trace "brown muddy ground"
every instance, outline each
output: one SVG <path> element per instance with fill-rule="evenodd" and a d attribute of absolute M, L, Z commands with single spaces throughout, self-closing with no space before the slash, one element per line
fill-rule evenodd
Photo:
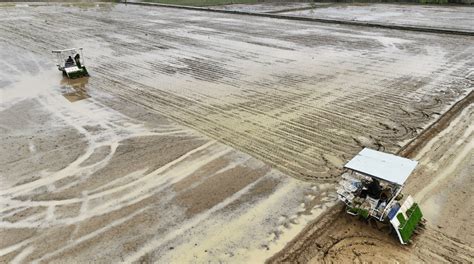
<path fill-rule="evenodd" d="M 280 20 L 265 18 L 159 8 L 104 4 L 0 5 L 0 127 L 1 131 L 0 174 L 0 262 L 116 262 L 120 261 L 199 262 L 212 261 L 235 262 L 261 262 L 274 254 L 333 203 L 333 184 L 343 163 L 364 146 L 394 152 L 434 121 L 453 104 L 472 90 L 472 37 L 450 36 Z M 50 49 L 83 46 L 91 78 L 71 82 L 63 80 L 51 59 Z"/>
<path fill-rule="evenodd" d="M 369 262 L 400 263 L 471 263 L 474 258 L 474 234 L 472 228 L 474 221 L 472 215 L 474 211 L 474 201 L 471 192 L 473 184 L 472 172 L 474 168 L 474 100 L 461 112 L 458 117 L 450 122 L 449 126 L 432 139 L 417 153 L 412 156 L 420 162 L 416 172 L 409 178 L 404 192 L 414 194 L 415 199 L 419 201 L 427 223 L 426 229 L 414 237 L 412 245 L 402 247 L 394 235 L 378 230 L 371 224 L 359 220 L 346 214 L 341 205 L 333 207 L 327 214 L 311 224 L 283 250 L 268 261 L 270 263 L 291 262 L 314 263 L 335 263 L 348 262 L 365 263 Z"/>
<path fill-rule="evenodd" d="M 126 102 L 112 95 L 99 91 L 91 84 L 94 77 L 71 81 L 66 80 L 54 69 L 42 68 L 41 58 L 32 52 L 24 57 L 15 53 L 7 65 L 10 73 L 3 71 L 1 75 L 11 82 L 2 87 L 0 153 L 0 263 L 74 263 L 136 261 L 204 261 L 209 259 L 227 261 L 244 261 L 255 258 L 265 259 L 283 247 L 284 243 L 332 203 L 327 191 L 331 186 L 306 183 L 285 175 L 258 160 L 170 121 L 162 115 Z M 29 77 L 20 73 L 24 65 L 32 65 Z"/>
<path fill-rule="evenodd" d="M 95 77 L 90 79 L 90 85 L 120 97 L 127 101 L 153 109 L 163 115 L 255 157 L 299 179 L 332 181 L 338 175 L 340 166 L 363 146 L 369 146 L 394 152 L 434 120 L 453 103 L 472 89 L 466 78 L 472 63 L 472 37 L 440 35 L 280 20 L 265 18 L 159 8 L 118 5 L 107 5 L 100 7 L 88 7 L 46 6 L 2 9 L 8 22 L 0 25 L 5 45 L 24 47 L 39 54 L 47 54 L 50 49 L 73 45 L 84 46 L 88 52 L 89 66 Z M 78 30 L 58 28 L 58 23 Z"/>

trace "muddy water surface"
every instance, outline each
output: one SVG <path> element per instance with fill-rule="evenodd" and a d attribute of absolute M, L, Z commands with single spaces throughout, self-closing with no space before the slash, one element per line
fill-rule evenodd
<path fill-rule="evenodd" d="M 49 57 L 49 51 L 39 51 L 35 45 L 40 43 L 20 34 L 18 40 L 31 41 L 32 49 L 16 47 L 2 52 L 0 124 L 0 262 L 29 263 L 167 261 L 203 261 L 212 260 L 245 262 L 256 258 L 263 260 L 283 247 L 285 243 L 333 202 L 333 198 L 328 198 L 331 185 L 317 185 L 299 181 L 250 156 L 175 123 L 159 113 L 133 104 L 127 99 L 104 91 L 104 85 L 112 89 L 117 85 L 116 81 L 94 72 L 91 77 L 72 80 L 64 79 Z M 90 51 L 92 69 L 96 60 L 102 56 L 112 56 L 113 50 L 92 39 L 81 43 Z M 10 46 L 1 38 L 0 45 L 4 47 Z"/>
<path fill-rule="evenodd" d="M 0 239 L 0 261 L 48 262 L 195 261 L 220 260 L 226 262 L 261 261 L 280 249 L 310 221 L 332 204 L 333 185 L 320 182 L 334 182 L 343 163 L 364 146 L 393 151 L 415 136 L 457 100 L 473 89 L 468 77 L 472 63 L 472 38 L 337 26 L 169 9 L 106 4 L 77 7 L 73 5 L 33 6 L 0 8 L 0 16 L 16 23 L 0 23 L 1 136 Z M 84 46 L 87 67 L 91 75 L 86 84 L 64 82 L 50 59 L 50 50 L 71 46 Z"/>

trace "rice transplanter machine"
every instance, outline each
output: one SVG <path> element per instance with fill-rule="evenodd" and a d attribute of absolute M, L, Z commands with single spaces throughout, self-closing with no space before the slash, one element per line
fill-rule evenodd
<path fill-rule="evenodd" d="M 59 71 L 64 73 L 62 74 L 71 79 L 79 78 L 82 77 L 89 76 L 88 72 L 84 64 L 83 49 L 81 48 L 70 48 L 72 49 L 57 50 L 53 50 L 52 53 L 56 55 L 57 65 Z"/>
<path fill-rule="evenodd" d="M 346 212 L 349 214 L 359 216 L 364 219 L 370 220 L 372 219 L 376 220 L 377 225 L 386 226 L 395 231 L 399 239 L 402 244 L 408 244 L 418 226 L 424 226 L 424 222 L 423 215 L 419 206 L 410 195 L 404 198 L 401 192 L 407 179 L 419 162 L 375 150 L 365 148 L 352 159 L 344 166 L 345 170 L 337 188 L 338 198 L 346 204 Z"/>

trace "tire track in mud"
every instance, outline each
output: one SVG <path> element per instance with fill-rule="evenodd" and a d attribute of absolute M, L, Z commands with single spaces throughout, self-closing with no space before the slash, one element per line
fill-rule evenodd
<path fill-rule="evenodd" d="M 125 153 L 119 148 L 127 147 L 126 141 L 134 137 L 160 136 L 158 141 L 131 147 L 135 150 L 162 144 L 168 135 L 187 136 L 190 131 L 167 125 L 152 130 L 119 113 L 112 111 L 92 98 L 71 104 L 55 91 L 48 91 L 37 99 L 51 115 L 57 115 L 65 122 L 85 134 L 89 146 L 86 152 L 75 161 L 59 171 L 37 180 L 0 191 L 0 203 L 5 205 L 5 211 L 0 212 L 1 233 L 7 240 L 0 250 L 0 261 L 8 262 L 22 258 L 26 262 L 36 263 L 49 262 L 82 262 L 99 261 L 116 262 L 125 256 L 135 261 L 159 251 L 153 259 L 160 259 L 163 251 L 169 253 L 169 243 L 176 247 L 184 244 L 179 241 L 200 227 L 211 224 L 212 228 L 204 229 L 205 233 L 214 231 L 218 217 L 231 215 L 239 220 L 222 222 L 225 231 L 228 223 L 240 226 L 245 223 L 237 221 L 248 217 L 239 215 L 242 210 L 253 217 L 253 221 L 263 221 L 267 227 L 264 232 L 258 224 L 261 240 L 254 241 L 255 232 L 250 232 L 250 243 L 273 243 L 278 239 L 266 240 L 269 230 L 282 233 L 283 225 L 287 228 L 297 220 L 306 210 L 306 200 L 301 204 L 304 195 L 318 195 L 329 187 L 314 187 L 272 170 L 264 164 L 221 144 L 211 141 L 194 147 L 188 142 L 189 151 L 154 170 L 145 168 L 129 173 L 121 168 L 117 171 L 117 164 L 106 157 L 82 166 L 100 146 L 110 146 L 109 156 L 120 159 Z M 180 214 L 184 208 L 174 202 L 174 193 L 168 189 L 178 183 L 182 186 L 177 195 L 192 191 L 197 185 L 205 185 L 206 180 L 232 171 L 239 168 L 230 180 L 235 183 L 250 174 L 266 173 L 262 175 L 254 175 L 257 179 L 223 201 L 201 214 L 185 219 Z M 263 202 L 265 210 L 246 211 L 245 205 Z M 271 192 L 278 185 L 278 199 L 265 197 L 267 191 Z M 113 172 L 109 177 L 97 173 L 104 165 Z M 68 183 L 56 185 L 70 175 L 78 176 Z M 165 148 L 166 154 L 152 152 L 166 159 L 172 150 Z M 256 188 L 261 184 L 270 184 L 270 190 Z M 273 216 L 281 214 L 292 218 L 281 220 Z M 87 126 L 104 128 L 89 131 Z M 207 237 L 212 237 L 217 244 L 215 235 L 206 233 Z M 173 148 L 179 148 L 179 142 L 174 142 Z M 143 239 L 144 230 L 151 232 Z M 220 251 L 229 251 L 225 246 L 221 246 Z M 321 207 L 327 204 L 326 200 L 321 202 Z M 89 254 L 89 250 L 95 250 L 96 254 Z M 133 156 L 124 155 L 136 162 Z M 149 158 L 141 154 L 139 159 Z M 102 185 L 97 185 L 97 181 L 103 181 Z M 126 164 L 127 168 L 136 165 Z M 66 192 L 68 196 L 58 195 Z M 34 233 L 24 237 L 29 232 Z M 223 240 L 228 241 L 228 235 Z M 243 238 L 236 236 L 236 240 Z M 257 248 L 259 244 L 251 246 Z M 281 206 L 290 204 L 294 206 Z"/>
<path fill-rule="evenodd" d="M 347 237 L 336 241 L 324 251 L 324 257 L 322 260 L 326 263 L 337 263 L 349 259 L 357 260 L 361 262 L 382 262 L 388 259 L 402 263 L 415 259 L 421 262 L 431 262 L 435 260 L 438 262 L 461 263 L 468 263 L 474 256 L 474 248 L 460 243 L 454 238 L 447 236 L 436 230 L 428 229 L 423 234 L 423 242 L 417 242 L 405 249 L 401 249 L 395 244 L 391 244 L 387 248 L 387 240 L 368 235 L 359 235 Z M 384 254 L 380 254 L 383 250 Z"/>
<path fill-rule="evenodd" d="M 329 210 L 326 214 L 306 228 L 299 237 L 288 244 L 286 249 L 280 252 L 268 260 L 267 263 L 337 263 L 350 261 L 357 262 L 384 262 L 388 259 L 401 263 L 412 262 L 429 262 L 460 263 L 468 263 L 474 256 L 474 248 L 452 237 L 446 235 L 429 227 L 420 234 L 414 237 L 413 244 L 406 246 L 400 246 L 396 238 L 373 227 L 366 223 L 348 215 L 340 204 Z"/>
<path fill-rule="evenodd" d="M 111 13 L 103 17 L 93 10 L 68 13 L 68 20 L 54 15 L 54 11 L 42 9 L 37 16 L 46 16 L 49 23 L 33 22 L 33 28 L 28 25 L 0 25 L 11 42 L 42 53 L 51 41 L 51 34 L 37 34 L 50 30 L 54 32 L 54 25 L 82 23 L 83 31 L 60 33 L 54 41 L 56 46 L 67 45 L 70 39 L 100 40 L 106 46 L 107 54 L 96 56 L 91 68 L 95 87 L 117 95 L 126 100 L 149 108 L 222 142 L 252 155 L 299 179 L 323 181 L 333 181 L 338 174 L 342 164 L 363 146 L 396 152 L 405 141 L 415 138 L 420 130 L 435 120 L 437 115 L 472 88 L 466 85 L 463 76 L 466 66 L 473 62 L 465 56 L 473 49 L 466 47 L 469 37 L 452 37 L 458 40 L 446 39 L 432 35 L 416 35 L 404 32 L 367 30 L 356 34 L 352 28 L 339 26 L 335 28 L 303 22 L 285 22 L 254 18 L 244 21 L 238 15 L 224 21 L 222 15 L 187 11 L 179 11 L 188 16 L 177 17 L 169 10 L 156 9 L 145 11 L 139 7 L 128 8 L 111 8 Z M 308 53 L 317 54 L 315 63 L 307 60 Z M 421 66 L 411 57 L 419 55 L 418 61 L 429 60 Z M 387 45 L 376 38 L 388 39 L 396 44 Z M 426 48 L 421 45 L 425 41 L 437 41 Z M 142 23 L 131 23 L 139 13 Z M 269 46 L 265 43 L 277 42 L 282 47 Z M 296 31 L 285 30 L 295 25 L 301 27 Z M 254 22 L 264 23 L 257 27 Z M 396 48 L 401 42 L 403 49 Z M 134 41 L 130 43 L 123 35 Z"/>
<path fill-rule="evenodd" d="M 470 105 L 474 103 L 474 92 L 471 91 L 468 95 L 454 104 L 447 112 L 443 113 L 440 117 L 436 122 L 432 124 L 415 138 L 414 138 L 407 144 L 399 150 L 399 154 L 406 157 L 414 157 L 420 149 L 426 145 L 430 140 L 443 130 L 447 128 L 453 119 L 459 115 L 463 109 Z"/>
<path fill-rule="evenodd" d="M 419 230 L 410 245 L 401 246 L 393 233 L 389 236 L 369 224 L 347 215 L 341 203 L 331 208 L 326 215 L 321 217 L 310 225 L 283 250 L 270 259 L 268 263 L 304 262 L 309 263 L 337 263 L 349 260 L 361 262 L 385 262 L 388 258 L 398 262 L 426 262 L 455 263 L 470 263 L 474 256 L 474 251 L 469 235 L 459 235 L 460 230 L 468 230 L 471 225 L 469 218 L 463 211 L 467 209 L 456 209 L 448 214 L 444 213 L 447 208 L 454 207 L 460 203 L 456 201 L 444 202 L 443 207 L 425 208 L 424 213 L 428 220 L 427 229 Z M 405 145 L 398 154 L 404 156 L 411 157 L 416 156 L 420 163 L 417 170 L 408 181 L 406 190 L 410 193 L 415 195 L 417 201 L 427 207 L 426 194 L 434 195 L 438 193 L 457 196 L 459 201 L 467 201 L 469 193 L 459 189 L 449 181 L 439 179 L 448 174 L 441 168 L 457 166 L 468 170 L 470 164 L 457 163 L 460 158 L 464 158 L 469 149 L 469 140 L 472 136 L 471 122 L 474 93 L 470 92 L 467 96 L 456 103 L 434 123 L 426 128 L 419 136 Z M 431 222 L 430 217 L 442 217 L 435 214 L 443 214 L 445 218 L 442 226 L 437 222 Z M 457 177 L 457 174 L 452 172 L 448 177 Z M 470 184 L 468 179 L 467 181 L 456 184 Z M 437 187 L 439 191 L 433 191 L 433 187 Z M 449 188 L 449 192 L 441 191 Z"/>
<path fill-rule="evenodd" d="M 473 89 L 465 79 L 466 68 L 472 66 L 470 38 L 455 37 L 451 39 L 389 31 L 355 31 L 348 27 L 328 27 L 314 24 L 277 22 L 256 18 L 245 21 L 238 18 L 184 11 L 181 17 L 170 11 L 117 7 L 104 14 L 99 8 L 80 10 L 59 7 L 58 9 L 37 8 L 31 20 L 0 24 L 1 45 L 15 45 L 43 56 L 50 53 L 51 47 L 67 47 L 73 44 L 84 44 L 91 63 L 87 64 L 91 73 L 89 88 L 114 94 L 128 102 L 144 106 L 262 160 L 299 179 L 315 181 L 335 181 L 341 164 L 364 145 L 396 152 L 402 143 L 413 137 L 460 97 Z M 16 200 L 2 220 L 19 214 L 25 216 L 12 223 L 12 227 L 31 227 L 46 222 L 41 231 L 46 235 L 16 243 L 4 250 L 21 257 L 30 254 L 30 259 L 57 260 L 60 256 L 104 238 L 126 246 L 122 248 L 103 243 L 99 249 L 117 250 L 136 258 L 155 256 L 170 252 L 169 248 L 178 244 L 158 243 L 162 235 L 178 241 L 187 237 L 141 226 L 127 230 L 125 222 L 147 223 L 147 215 L 164 212 L 170 198 L 166 192 L 157 195 L 165 208 L 151 209 L 148 205 L 158 203 L 154 191 L 168 184 L 155 180 L 155 172 L 138 171 L 110 181 L 110 185 L 94 186 L 70 199 L 24 201 Z M 179 214 L 182 210 L 165 210 L 171 214 L 149 226 L 174 226 L 176 219 L 185 222 Z M 207 166 L 220 157 L 220 148 L 212 148 L 213 152 L 189 158 Z M 70 244 L 43 249 L 41 241 L 47 241 L 59 231 Z M 326 252 L 352 250 L 351 241 L 330 241 Z M 137 233 L 149 235 L 136 244 L 121 241 L 117 236 L 122 233 L 135 241 Z M 82 178 L 63 183 L 57 187 L 57 191 L 69 190 L 75 182 L 90 179 Z M 186 162 L 177 167 L 176 175 L 183 175 L 190 167 Z M 59 218 L 70 207 L 78 209 L 75 216 Z M 310 192 L 299 185 L 287 193 L 306 192 L 317 195 L 319 191 Z M 25 203 L 32 203 L 38 212 L 28 210 Z M 26 184 L 24 190 L 33 191 L 34 184 Z M 78 30 L 57 29 L 54 24 Z M 470 256 L 465 251 L 459 250 L 461 256 Z M 318 55 L 315 61 L 308 59 L 314 54 Z M 285 194 L 282 201 L 288 201 L 290 195 Z M 32 252 L 29 244 L 39 247 Z M 164 180 L 174 178 L 171 172 Z M 277 223 L 286 227 L 290 222 Z M 274 234 L 278 239 L 280 228 Z M 404 48 L 393 48 L 398 44 Z"/>

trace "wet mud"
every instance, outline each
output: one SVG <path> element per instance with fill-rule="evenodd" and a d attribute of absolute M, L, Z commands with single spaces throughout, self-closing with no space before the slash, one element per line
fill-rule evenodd
<path fill-rule="evenodd" d="M 340 165 L 364 146 L 395 152 L 407 141 L 417 136 L 422 129 L 436 120 L 439 115 L 473 88 L 466 77 L 472 61 L 471 37 L 454 36 L 449 38 L 432 34 L 423 34 L 391 30 L 364 29 L 341 26 L 245 17 L 192 11 L 117 5 L 108 10 L 108 15 L 101 14 L 101 7 L 73 11 L 65 21 L 53 11 L 43 7 L 33 7 L 38 12 L 27 15 L 39 17 L 31 27 L 29 23 L 2 24 L 6 45 L 14 41 L 38 53 L 44 53 L 49 46 L 66 46 L 71 38 L 89 51 L 91 72 L 95 77 L 88 81 L 99 89 L 118 96 L 131 103 L 141 105 L 266 162 L 278 169 L 299 179 L 325 181 L 333 181 L 340 171 Z M 55 34 L 54 26 L 43 21 L 70 25 L 82 23 L 86 30 Z M 38 34 L 35 26 L 56 36 L 54 44 L 49 36 Z M 139 16 L 141 22 L 137 24 L 129 23 Z M 182 12 L 183 16 L 175 17 L 173 12 Z M 19 8 L 18 13 L 29 11 Z"/>
<path fill-rule="evenodd" d="M 331 4 L 329 3 L 320 3 L 298 2 L 266 2 L 268 3 L 254 4 L 237 4 L 214 6 L 210 6 L 207 8 L 211 9 L 224 10 L 245 12 L 266 13 L 274 13 L 287 12 L 297 10 L 314 8 Z"/>
<path fill-rule="evenodd" d="M 87 86 L 89 77 L 85 77 L 77 79 L 69 79 L 65 77 L 61 81 L 61 90 L 63 94 L 63 96 L 71 102 L 74 102 L 85 99 L 90 97 L 90 96 L 87 91 Z"/>
<path fill-rule="evenodd" d="M 102 3 L 77 6 L 72 4 L 48 5 L 1 6 L 0 41 L 0 143 L 3 150 L 0 154 L 0 262 L 64 263 L 69 262 L 201 262 L 262 262 L 279 251 L 307 225 L 335 204 L 333 186 L 344 163 L 364 146 L 395 152 L 438 119 L 440 115 L 472 90 L 472 38 L 467 36 L 443 36 L 408 32 L 270 19 L 266 18 Z M 88 79 L 65 81 L 50 56 L 51 49 L 83 46 L 90 75 Z"/>
<path fill-rule="evenodd" d="M 471 215 L 472 209 L 472 198 L 468 190 L 472 184 L 472 172 L 474 153 L 474 146 L 473 115 L 474 105 L 471 103 L 457 113 L 457 117 L 450 120 L 450 125 L 437 132 L 433 138 L 427 140 L 427 144 L 416 152 L 412 152 L 414 158 L 420 162 L 414 173 L 408 180 L 404 192 L 414 195 L 415 199 L 419 202 L 427 223 L 426 229 L 421 230 L 414 236 L 410 245 L 406 246 L 400 245 L 394 233 L 387 233 L 386 229 L 378 230 L 374 224 L 346 214 L 342 205 L 336 206 L 327 211 L 327 214 L 311 224 L 283 250 L 270 259 L 267 263 L 298 262 L 308 263 L 375 262 L 397 262 L 406 263 L 410 262 L 459 263 L 470 263 L 474 256 L 474 238 L 470 227 L 474 224 Z"/>
<path fill-rule="evenodd" d="M 414 26 L 430 28 L 430 27 L 444 29 L 474 32 L 474 23 L 471 18 L 474 16 L 474 10 L 469 6 L 448 6 L 444 5 L 436 6 L 409 4 L 351 4 L 339 3 L 328 6 L 318 6 L 318 8 L 310 8 L 303 10 L 297 10 L 280 13 L 284 15 L 320 18 L 342 20 L 346 21 L 371 22 L 393 25 L 410 26 Z"/>
<path fill-rule="evenodd" d="M 114 52 L 99 45 L 96 41 L 80 43 L 97 47 L 87 49 L 93 70 L 91 77 L 72 80 L 64 79 L 49 57 L 50 51 L 43 52 L 39 45 L 49 49 L 49 45 L 25 35 L 20 28 L 9 33 L 19 32 L 15 39 L 30 42 L 30 47 L 10 46 L 1 34 L 0 45 L 5 48 L 0 51 L 2 59 L 0 117 L 1 123 L 0 182 L 0 262 L 29 263 L 171 261 L 183 260 L 203 262 L 213 260 L 246 262 L 256 258 L 264 260 L 283 247 L 285 243 L 333 202 L 327 191 L 331 186 L 301 182 L 278 171 L 263 162 L 183 126 L 145 105 L 133 103 L 128 99 L 110 90 L 125 85 L 100 73 L 100 69 L 94 60 L 114 57 Z M 220 69 L 212 64 L 190 59 L 180 59 L 190 67 L 188 73 L 198 76 L 196 67 L 204 67 L 211 72 Z M 102 6 L 75 7 L 58 5 L 62 13 L 68 10 L 102 12 Z M 30 9 L 11 9 L 24 14 L 38 15 L 38 8 L 56 12 L 49 6 L 38 5 Z M 133 42 L 133 38 L 115 34 L 110 40 Z M 68 45 L 69 40 L 54 45 Z M 228 226 L 234 226 L 233 232 L 229 233 Z M 25 27 L 35 27 L 29 21 Z M 49 22 L 40 19 L 40 24 Z"/>
<path fill-rule="evenodd" d="M 267 257 L 284 246 L 271 233 L 288 234 L 302 229 L 304 224 L 318 215 L 319 211 L 310 212 L 314 206 L 305 196 L 327 198 L 327 186 L 318 186 L 298 181 L 249 156 L 178 125 L 157 114 L 138 107 L 123 107 L 124 101 L 112 96 L 91 90 L 91 97 L 72 102 L 63 96 L 61 84 L 51 81 L 51 86 L 32 100 L 27 93 L 14 105 L 1 112 L 3 128 L 2 147 L 22 147 L 21 156 L 14 155 L 16 148 L 0 154 L 2 164 L 0 198 L 0 258 L 1 262 L 40 263 L 138 261 L 145 258 L 151 261 L 166 259 L 195 259 L 201 261 L 213 259 L 244 261 L 255 256 Z M 231 235 L 225 233 L 228 225 L 240 226 L 233 234 L 232 244 L 227 242 Z M 244 245 L 256 249 L 252 256 L 239 245 Z M 329 207 L 331 199 L 316 203 L 320 207 Z M 16 115 L 16 123 L 6 117 Z M 206 238 L 214 243 L 201 244 Z M 264 212 L 254 208 L 265 206 Z M 291 217 L 292 221 L 302 221 L 290 223 L 286 217 Z M 190 245 L 183 241 L 195 241 Z M 24 134 L 31 129 L 32 135 Z"/>

